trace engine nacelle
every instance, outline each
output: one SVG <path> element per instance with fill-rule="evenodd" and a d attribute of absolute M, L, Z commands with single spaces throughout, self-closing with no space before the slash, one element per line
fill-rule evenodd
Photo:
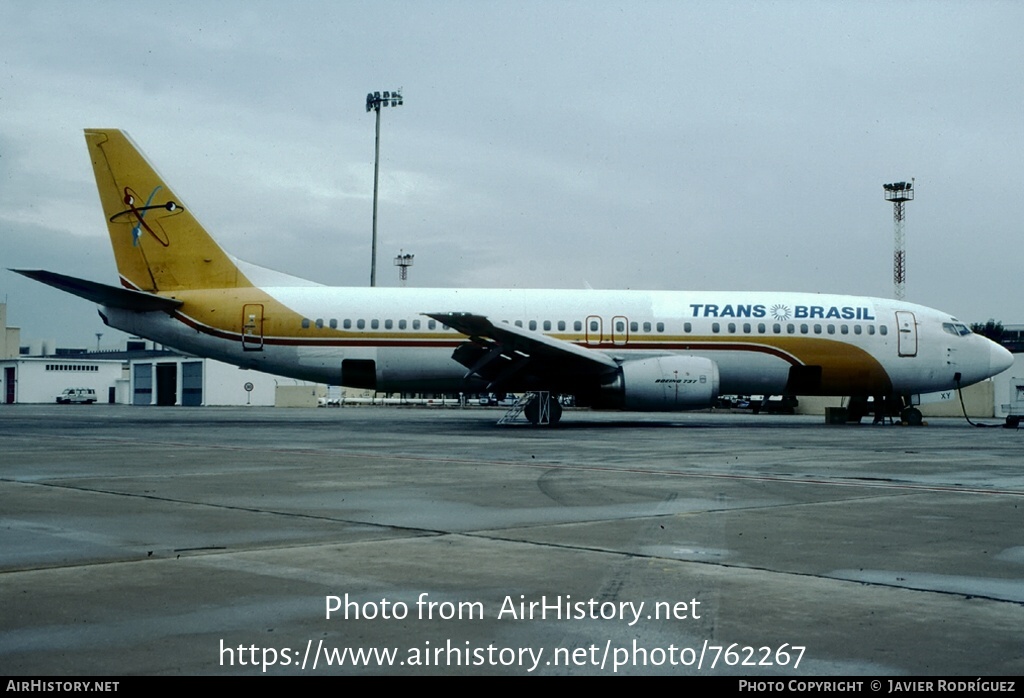
<path fill-rule="evenodd" d="M 719 393 L 719 371 L 716 363 L 710 359 L 692 356 L 662 356 L 645 359 L 628 361 L 623 363 L 614 381 L 602 386 L 593 407 L 619 409 L 634 411 L 677 411 L 706 408 L 713 405 Z"/>

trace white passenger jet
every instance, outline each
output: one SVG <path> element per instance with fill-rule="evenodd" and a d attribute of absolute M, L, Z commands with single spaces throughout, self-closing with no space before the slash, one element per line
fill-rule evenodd
<path fill-rule="evenodd" d="M 710 407 L 720 394 L 835 395 L 868 397 L 898 405 L 907 421 L 920 421 L 912 397 L 978 382 L 1005 370 L 1013 363 L 1009 352 L 945 313 L 917 305 L 877 298 L 796 293 L 368 288 L 328 287 L 246 263 L 226 253 L 122 131 L 90 128 L 85 135 L 123 289 L 41 270 L 19 270 L 25 275 L 99 304 L 102 319 L 111 326 L 196 355 L 294 378 L 386 392 L 531 392 L 540 396 L 525 413 L 534 423 L 556 423 L 562 413 L 555 395 L 573 395 L 578 405 L 638 411 L 675 411 Z"/>

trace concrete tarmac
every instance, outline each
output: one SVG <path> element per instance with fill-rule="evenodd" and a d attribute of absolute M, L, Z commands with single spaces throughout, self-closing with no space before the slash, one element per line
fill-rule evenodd
<path fill-rule="evenodd" d="M 341 409 L 151 408 L 97 406 L 0 406 L 0 672 L 6 675 L 305 674 L 753 674 L 778 679 L 816 675 L 1024 675 L 1024 433 L 971 427 L 962 420 L 932 420 L 928 427 L 826 426 L 820 417 L 725 414 L 640 415 L 567 411 L 558 429 L 494 425 L 501 412 L 479 409 L 346 407 Z"/>

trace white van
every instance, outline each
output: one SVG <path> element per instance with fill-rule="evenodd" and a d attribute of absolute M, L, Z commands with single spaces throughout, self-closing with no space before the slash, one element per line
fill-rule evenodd
<path fill-rule="evenodd" d="M 95 403 L 97 399 L 95 390 L 90 388 L 66 388 L 56 399 L 57 404 L 90 404 Z"/>

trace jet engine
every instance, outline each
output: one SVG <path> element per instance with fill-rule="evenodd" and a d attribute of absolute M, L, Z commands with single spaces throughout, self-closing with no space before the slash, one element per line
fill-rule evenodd
<path fill-rule="evenodd" d="M 693 356 L 659 356 L 651 358 L 627 361 L 622 364 L 614 379 L 601 387 L 593 402 L 594 408 L 621 409 L 632 411 L 678 411 L 711 407 L 719 394 L 719 371 L 716 363 L 710 359 Z"/>

